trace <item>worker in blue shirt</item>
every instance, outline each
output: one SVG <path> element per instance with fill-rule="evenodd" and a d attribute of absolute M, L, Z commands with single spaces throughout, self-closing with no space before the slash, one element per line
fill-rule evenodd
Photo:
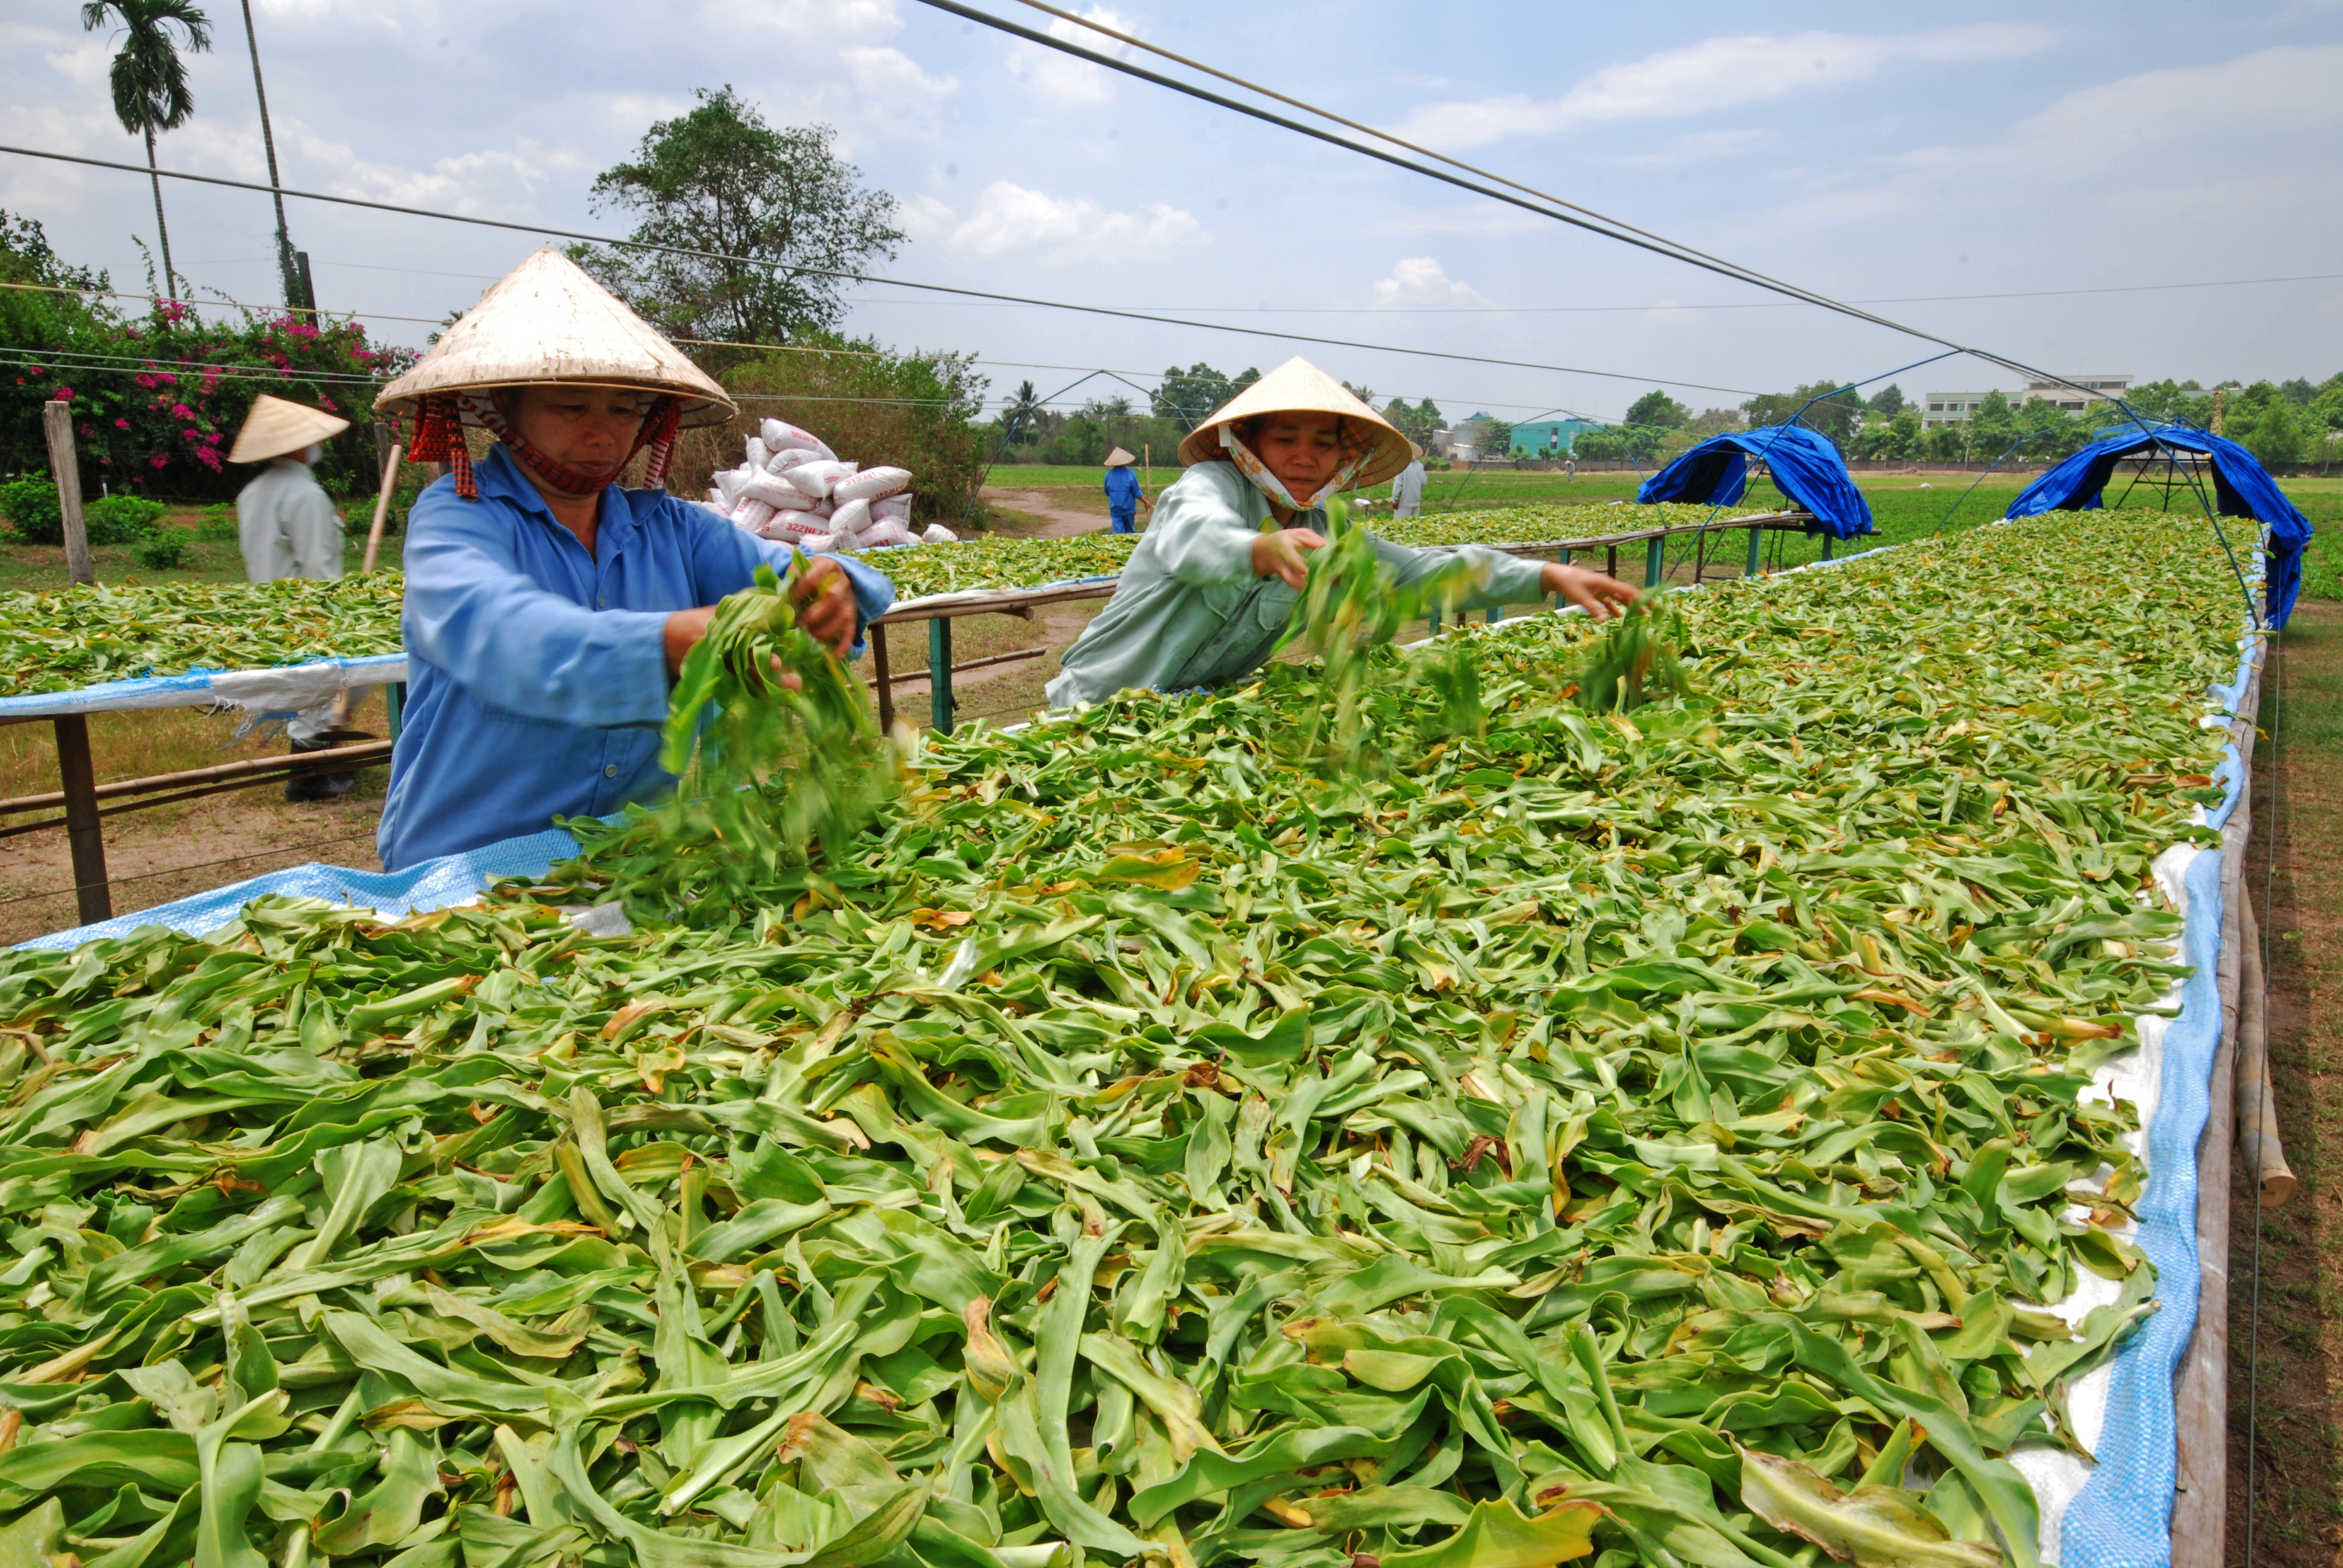
<path fill-rule="evenodd" d="M 671 681 L 723 597 L 749 587 L 760 563 L 785 574 L 794 560 L 790 547 L 757 538 L 706 508 L 670 498 L 659 487 L 679 423 L 727 419 L 732 407 L 720 387 L 549 246 L 497 286 L 377 403 L 418 412 L 417 457 L 447 459 L 454 471 L 427 488 L 408 517 L 403 632 L 408 657 L 408 694 L 377 844 L 387 870 L 545 830 L 562 816 L 608 816 L 672 787 L 658 759 Z M 865 626 L 894 601 L 891 583 L 861 563 L 821 556 L 792 585 L 800 624 L 841 658 L 859 653 Z M 501 443 L 475 466 L 464 456 L 463 424 L 489 427 Z M 616 481 L 632 457 L 649 447 L 648 488 L 622 488 Z M 551 362 L 567 375 L 514 385 L 513 367 Z"/>
<path fill-rule="evenodd" d="M 1118 446 L 1107 456 L 1104 486 L 1109 503 L 1111 532 L 1118 534 L 1135 534 L 1137 508 L 1148 500 L 1131 466 L 1135 460 L 1133 455 Z"/>

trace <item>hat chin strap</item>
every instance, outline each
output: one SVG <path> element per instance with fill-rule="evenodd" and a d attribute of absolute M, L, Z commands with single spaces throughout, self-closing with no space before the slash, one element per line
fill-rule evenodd
<path fill-rule="evenodd" d="M 1269 499 L 1298 513 L 1309 512 L 1348 487 L 1355 476 L 1374 453 L 1372 447 L 1342 466 L 1306 501 L 1294 499 L 1284 484 L 1237 435 L 1232 423 L 1220 426 L 1221 443 L 1241 473 Z"/>
<path fill-rule="evenodd" d="M 681 400 L 669 395 L 658 397 L 625 456 L 607 469 L 585 469 L 554 458 L 514 430 L 487 395 L 428 394 L 418 405 L 416 431 L 410 448 L 413 461 L 448 462 L 461 499 L 478 500 L 477 480 L 462 435 L 463 416 L 467 413 L 492 433 L 540 480 L 563 495 L 592 496 L 614 482 L 639 452 L 649 446 L 653 452 L 644 477 L 647 487 L 662 488 L 680 425 Z"/>

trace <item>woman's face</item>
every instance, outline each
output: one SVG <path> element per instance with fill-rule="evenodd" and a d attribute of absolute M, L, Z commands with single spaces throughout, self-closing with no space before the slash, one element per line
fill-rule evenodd
<path fill-rule="evenodd" d="M 1342 461 L 1339 417 L 1332 414 L 1301 412 L 1264 415 L 1250 442 L 1259 458 L 1298 500 L 1309 498 L 1334 475 Z"/>
<path fill-rule="evenodd" d="M 508 407 L 507 416 L 518 436 L 557 462 L 584 471 L 611 477 L 631 451 L 643 419 L 641 394 L 625 389 L 553 385 L 522 387 Z"/>

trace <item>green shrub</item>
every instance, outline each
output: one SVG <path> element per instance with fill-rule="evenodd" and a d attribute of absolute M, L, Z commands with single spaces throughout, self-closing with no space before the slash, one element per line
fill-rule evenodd
<path fill-rule="evenodd" d="M 156 522 L 167 512 L 163 504 L 140 496 L 108 496 L 88 503 L 85 508 L 85 525 L 88 542 L 93 546 L 142 543 L 155 534 Z"/>
<path fill-rule="evenodd" d="M 176 528 L 166 527 L 154 529 L 137 540 L 133 548 L 134 558 L 140 566 L 155 570 L 176 569 L 185 564 L 190 547 L 189 535 Z"/>
<path fill-rule="evenodd" d="M 22 543 L 56 545 L 63 543 L 61 510 L 54 483 L 40 479 L 24 479 L 0 487 L 0 518 L 5 518 L 16 539 Z"/>
<path fill-rule="evenodd" d="M 195 538 L 203 542 L 236 543 L 240 540 L 239 524 L 235 506 L 226 503 L 216 503 L 202 509 L 194 530 Z"/>

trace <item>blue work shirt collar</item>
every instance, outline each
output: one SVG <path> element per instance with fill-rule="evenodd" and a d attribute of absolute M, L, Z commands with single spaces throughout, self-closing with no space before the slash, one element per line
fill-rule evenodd
<path fill-rule="evenodd" d="M 555 517 L 539 491 L 501 442 L 475 466 L 476 482 L 482 498 L 500 499 L 541 520 L 544 526 L 575 538 Z M 639 530 L 629 493 L 613 481 L 599 495 L 596 538 L 596 565 L 608 565 Z M 639 492 L 659 498 L 665 491 Z"/>

